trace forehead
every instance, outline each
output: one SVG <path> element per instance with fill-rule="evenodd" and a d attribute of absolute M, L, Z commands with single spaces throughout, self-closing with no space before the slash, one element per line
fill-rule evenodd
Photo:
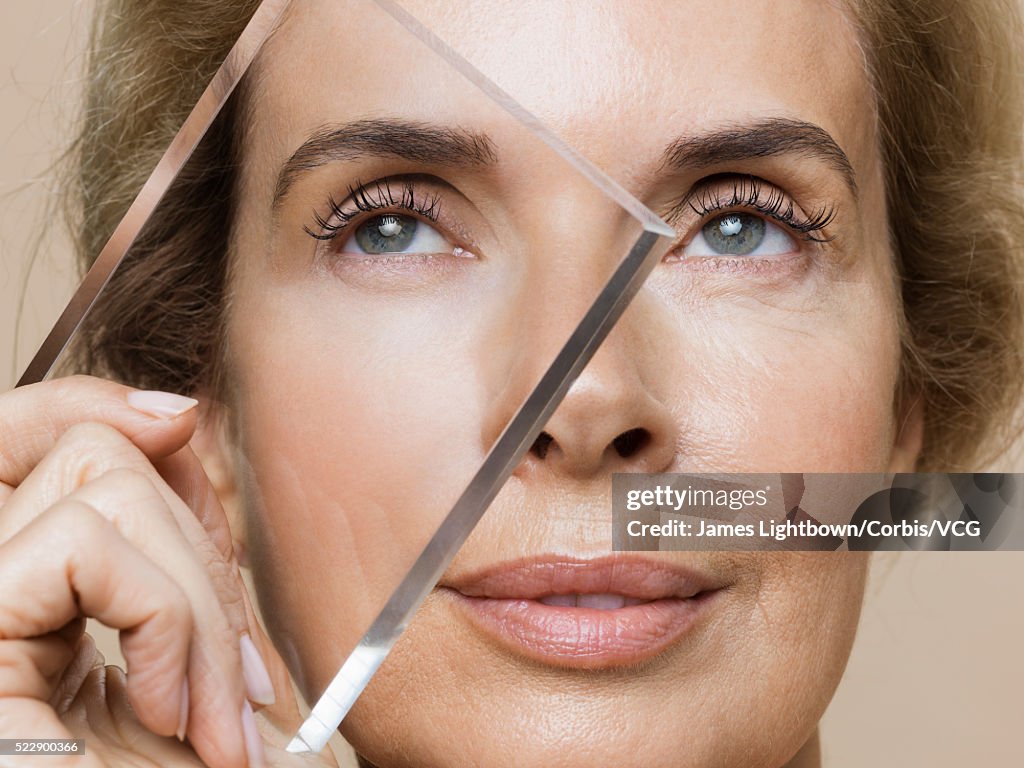
<path fill-rule="evenodd" d="M 836 0 L 785 0 L 769 3 L 752 0 L 590 0 L 581 3 L 552 0 L 476 0 L 472 3 L 452 3 L 445 0 L 407 0 L 401 4 L 465 58 L 599 166 L 626 183 L 649 174 L 673 139 L 766 117 L 792 118 L 815 123 L 831 134 L 857 167 L 874 148 L 872 101 L 854 27 Z M 299 0 L 293 3 L 285 24 L 261 57 L 251 137 L 266 154 L 282 161 L 316 128 L 330 123 L 391 116 L 493 132 L 500 148 L 502 114 L 436 56 L 367 0 Z"/>
<path fill-rule="evenodd" d="M 613 129 L 633 134 L 688 133 L 762 114 L 801 117 L 841 134 L 841 124 L 864 105 L 868 93 L 854 28 L 838 5 L 824 0 L 591 0 L 587 2 L 561 2 L 549 0 L 491 0 L 473 4 L 473 10 L 454 13 L 443 0 L 413 0 L 408 5 L 426 19 L 436 19 L 448 42 L 529 108 L 566 133 L 592 137 Z"/>

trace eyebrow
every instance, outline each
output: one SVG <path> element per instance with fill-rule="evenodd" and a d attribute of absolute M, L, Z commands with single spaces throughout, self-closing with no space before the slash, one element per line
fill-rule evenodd
<path fill-rule="evenodd" d="M 498 159 L 494 144 L 485 134 L 426 123 L 386 119 L 361 120 L 319 129 L 307 138 L 283 165 L 279 173 L 272 206 L 277 207 L 294 183 L 307 172 L 332 162 L 370 157 L 393 157 L 419 163 L 455 166 L 481 166 L 494 164 Z"/>
<path fill-rule="evenodd" d="M 791 154 L 806 156 L 824 162 L 842 175 L 852 194 L 857 197 L 856 176 L 848 157 L 831 135 L 821 127 L 812 123 L 784 118 L 771 118 L 747 125 L 732 127 L 697 136 L 680 137 L 670 144 L 663 153 L 663 167 L 679 170 L 709 167 L 729 162 Z"/>

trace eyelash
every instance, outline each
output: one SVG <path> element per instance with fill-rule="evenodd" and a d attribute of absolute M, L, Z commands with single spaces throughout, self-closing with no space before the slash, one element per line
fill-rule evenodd
<path fill-rule="evenodd" d="M 689 195 L 674 209 L 678 211 L 685 203 L 695 214 L 703 218 L 735 208 L 748 208 L 776 221 L 803 236 L 806 240 L 819 243 L 831 242 L 833 237 L 820 234 L 835 218 L 836 211 L 834 206 L 823 207 L 811 216 L 802 216 L 797 213 L 793 201 L 780 190 L 755 177 L 744 177 L 733 181 L 733 191 L 731 199 L 725 199 L 709 186 L 704 186 Z"/>
<path fill-rule="evenodd" d="M 811 242 L 827 243 L 835 238 L 819 234 L 834 220 L 836 211 L 834 206 L 823 207 L 811 216 L 799 216 L 791 199 L 780 190 L 770 185 L 765 193 L 766 182 L 754 177 L 734 179 L 731 199 L 727 199 L 706 185 L 691 193 L 674 208 L 676 212 L 685 205 L 702 219 L 721 212 L 737 208 L 751 209 L 782 224 Z M 348 228 L 352 221 L 365 213 L 396 209 L 409 211 L 435 223 L 439 220 L 440 195 L 435 193 L 425 198 L 418 198 L 412 181 L 404 181 L 398 196 L 387 179 L 366 184 L 358 182 L 348 187 L 348 199 L 352 200 L 356 210 L 345 210 L 332 195 L 328 195 L 328 213 L 326 217 L 315 211 L 313 215 L 318 231 L 305 225 L 303 229 L 308 235 L 319 241 L 331 241 Z"/>
<path fill-rule="evenodd" d="M 305 225 L 303 230 L 316 240 L 327 241 L 335 239 L 340 233 L 348 228 L 352 221 L 363 214 L 384 210 L 404 210 L 417 214 L 437 224 L 439 218 L 440 202 L 440 195 L 435 193 L 425 198 L 417 196 L 414 184 L 409 181 L 403 182 L 400 195 L 396 196 L 389 181 L 385 179 L 367 184 L 357 183 L 348 187 L 348 199 L 352 200 L 356 210 L 345 210 L 332 195 L 328 195 L 328 213 L 326 217 L 315 211 L 314 215 L 317 231 Z"/>

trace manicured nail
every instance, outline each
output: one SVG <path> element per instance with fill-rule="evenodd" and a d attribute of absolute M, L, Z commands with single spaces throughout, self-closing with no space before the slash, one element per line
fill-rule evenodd
<path fill-rule="evenodd" d="M 265 754 L 262 739 L 257 727 L 252 708 L 247 700 L 243 704 L 241 720 L 245 744 L 250 768 L 265 768 Z"/>
<path fill-rule="evenodd" d="M 127 399 L 128 403 L 134 408 L 148 415 L 163 419 L 175 418 L 187 412 L 198 405 L 198 401 L 192 398 L 166 392 L 137 390 L 129 392 Z"/>
<path fill-rule="evenodd" d="M 189 690 L 187 676 L 183 681 L 182 685 L 180 702 L 179 707 L 179 722 L 176 734 L 179 741 L 184 741 L 187 729 L 189 710 Z"/>
<path fill-rule="evenodd" d="M 240 646 L 243 674 L 247 687 L 249 699 L 254 703 L 266 706 L 272 705 L 276 699 L 271 679 L 268 670 L 255 645 L 248 634 L 242 634 L 240 641 Z"/>

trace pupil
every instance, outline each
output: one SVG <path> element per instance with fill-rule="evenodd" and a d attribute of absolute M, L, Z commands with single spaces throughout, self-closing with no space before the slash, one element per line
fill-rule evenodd
<path fill-rule="evenodd" d="M 703 229 L 703 235 L 707 243 L 714 252 L 724 255 L 747 255 L 754 251 L 763 241 L 765 233 L 765 220 L 753 215 L 742 213 L 732 213 L 717 217 L 706 224 Z"/>
<path fill-rule="evenodd" d="M 358 245 L 367 254 L 397 253 L 405 251 L 413 240 L 417 229 L 417 220 L 411 217 L 394 214 L 385 214 L 368 220 L 356 229 L 355 238 Z"/>

